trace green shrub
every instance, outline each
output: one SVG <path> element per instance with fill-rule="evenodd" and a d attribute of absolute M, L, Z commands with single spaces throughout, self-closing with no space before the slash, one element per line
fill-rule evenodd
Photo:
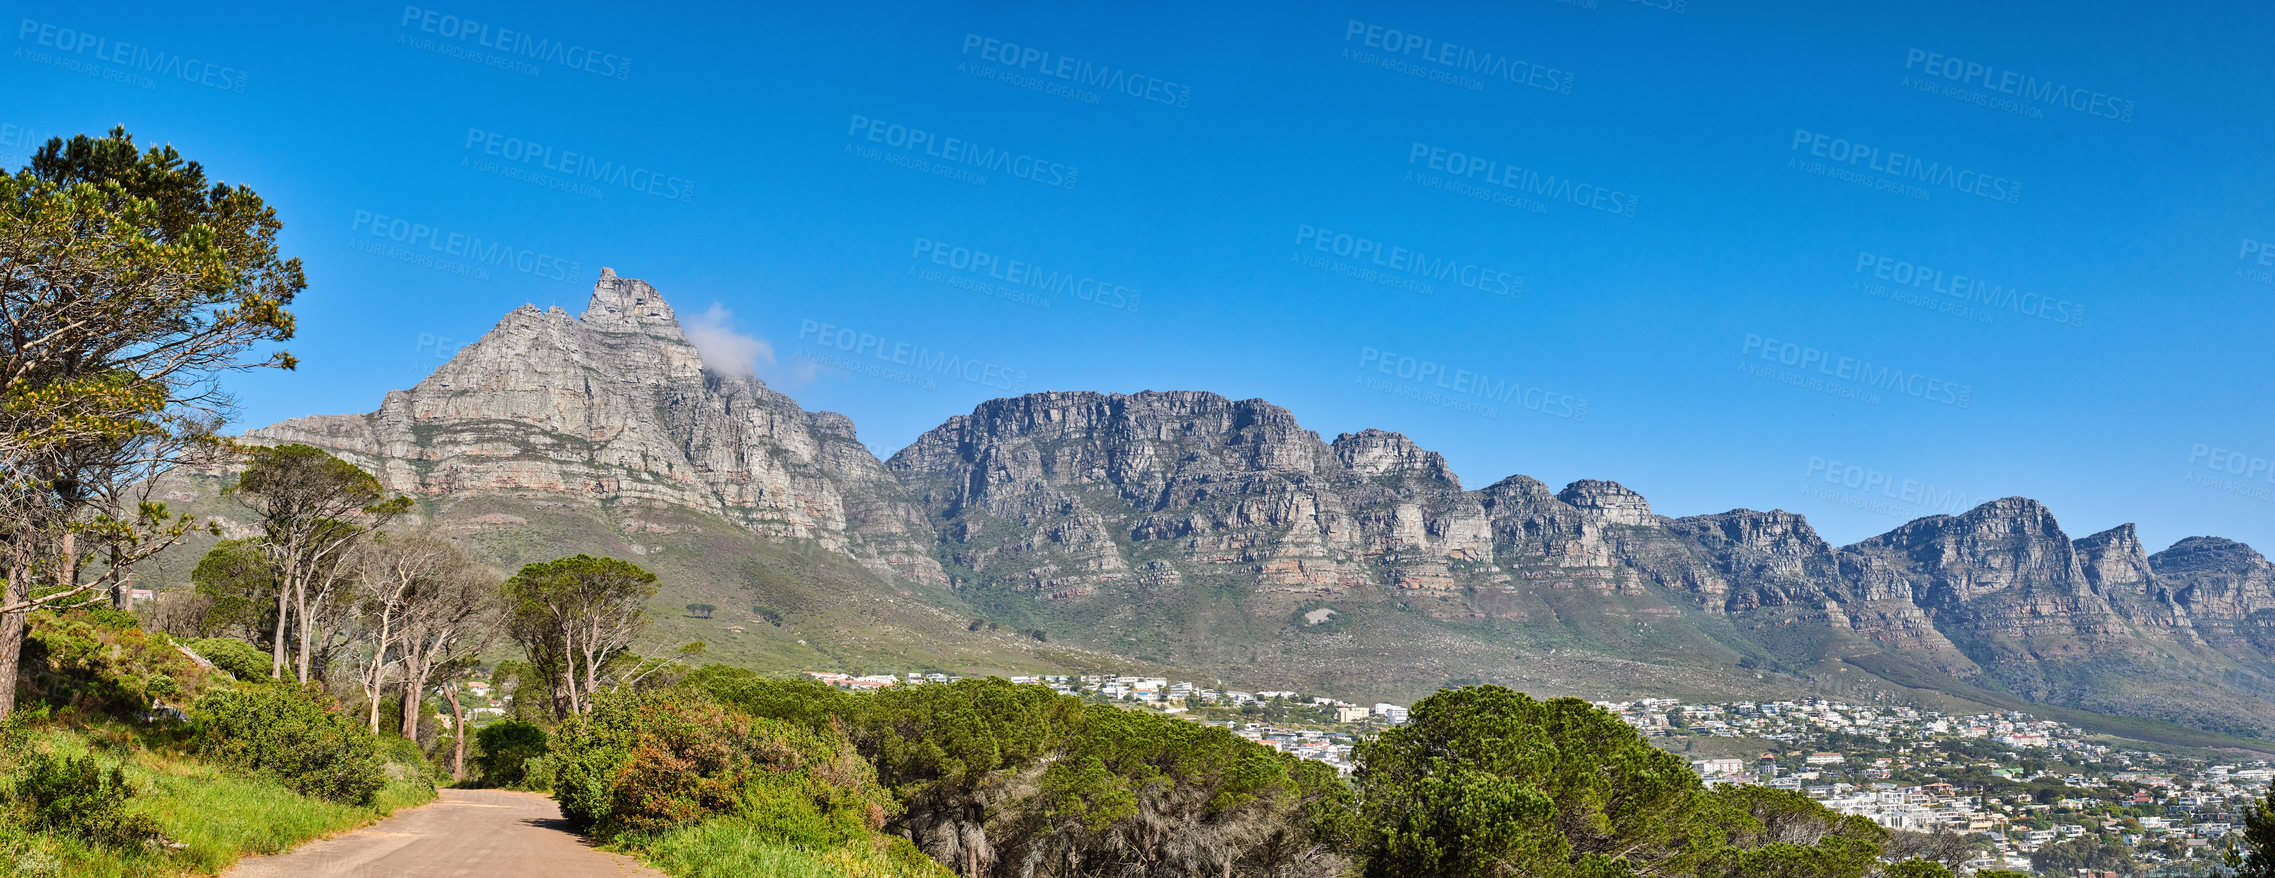
<path fill-rule="evenodd" d="M 516 720 L 503 720 L 481 728 L 476 732 L 474 742 L 478 750 L 472 760 L 484 784 L 491 787 L 518 788 L 530 784 L 530 761 L 541 760 L 549 751 L 548 737 L 543 729 L 533 724 Z"/>
<path fill-rule="evenodd" d="M 214 637 L 186 641 L 184 645 L 219 668 L 244 681 L 255 681 L 269 679 L 273 665 L 271 655 L 250 644 L 231 638 Z"/>
<path fill-rule="evenodd" d="M 388 780 L 395 782 L 417 782 L 432 785 L 447 778 L 447 771 L 432 760 L 416 741 L 396 736 L 380 736 L 377 740 L 379 753 L 384 763 L 383 769 Z"/>
<path fill-rule="evenodd" d="M 274 778 L 298 792 L 346 804 L 369 804 L 386 779 L 377 742 L 363 723 L 328 708 L 313 691 L 283 684 L 260 685 L 211 691 L 197 701 L 191 712 L 195 749 L 231 767 Z"/>
<path fill-rule="evenodd" d="M 541 791 L 550 791 L 554 789 L 555 781 L 555 772 L 553 758 L 549 755 L 531 757 L 524 761 L 525 777 L 521 785 L 522 789 Z"/>
<path fill-rule="evenodd" d="M 153 697 L 170 697 L 195 690 L 207 675 L 176 649 L 169 638 L 133 627 L 133 616 L 105 609 L 31 613 L 20 662 L 30 689 L 59 709 L 90 709 L 123 719 L 146 713 Z"/>
<path fill-rule="evenodd" d="M 853 696 L 835 688 L 812 680 L 766 678 L 748 669 L 711 665 L 692 673 L 682 681 L 682 685 L 701 691 L 716 701 L 752 717 L 784 720 L 824 733 L 829 733 L 838 719 L 850 715 L 857 705 Z"/>
<path fill-rule="evenodd" d="M 892 689 L 851 698 L 850 734 L 900 808 L 890 832 L 913 839 L 923 852 L 973 878 L 1013 878 L 1046 863 L 1118 863 L 1142 856 L 1144 874 L 1154 876 L 1252 875 L 1319 876 L 1340 874 L 1349 863 L 1341 852 L 1356 834 L 1351 792 L 1330 767 L 1280 754 L 1228 731 L 1145 712 L 1092 706 L 1042 687 L 987 679 Z"/>
<path fill-rule="evenodd" d="M 34 750 L 20 769 L 22 774 L 13 791 L 16 802 L 30 813 L 27 822 L 33 829 L 69 834 L 97 844 L 130 847 L 146 844 L 158 835 L 156 823 L 147 815 L 127 811 L 127 804 L 135 792 L 119 766 L 104 772 L 93 757 L 60 757 Z"/>
<path fill-rule="evenodd" d="M 743 814 L 785 838 L 822 845 L 865 836 L 881 826 L 892 807 L 866 761 L 841 737 L 827 737 L 786 721 L 751 717 L 731 711 L 696 692 L 681 690 L 653 695 L 613 694 L 602 699 L 593 713 L 562 727 L 554 751 L 559 770 L 555 788 L 565 818 L 606 838 L 626 832 L 651 832 L 689 824 L 715 815 Z"/>
<path fill-rule="evenodd" d="M 554 775 L 552 790 L 563 817 L 574 830 L 592 830 L 609 814 L 614 778 L 629 759 L 632 741 L 637 738 L 636 694 L 616 692 L 602 696 L 593 713 L 577 716 L 557 728 L 549 757 Z"/>

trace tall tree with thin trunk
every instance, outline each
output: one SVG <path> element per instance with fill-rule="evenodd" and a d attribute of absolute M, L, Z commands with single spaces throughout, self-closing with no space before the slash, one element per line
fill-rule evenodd
<path fill-rule="evenodd" d="M 556 715 L 562 718 L 588 712 L 610 662 L 625 654 L 633 640 L 649 621 L 641 605 L 658 589 L 657 576 L 627 561 L 581 555 L 526 566 L 504 585 L 509 611 L 508 634 L 525 649 L 533 667 L 548 681 L 553 692 Z"/>
<path fill-rule="evenodd" d="M 275 242 L 282 223 L 250 188 L 213 183 L 169 146 L 140 151 L 123 128 L 106 137 L 48 141 L 25 170 L 0 179 L 0 574 L 0 719 L 14 711 L 15 680 L 27 613 L 36 608 L 81 603 L 119 589 L 136 564 L 190 532 L 193 522 L 122 488 L 142 485 L 208 439 L 231 405 L 215 384 L 221 373 L 260 366 L 291 368 L 295 361 L 282 351 L 253 355 L 258 345 L 291 338 L 294 324 L 285 308 L 306 285 L 299 261 L 281 258 Z M 91 561 L 95 577 L 81 577 Z"/>
<path fill-rule="evenodd" d="M 436 541 L 413 538 L 390 538 L 382 534 L 361 553 L 355 589 L 366 635 L 362 642 L 372 652 L 360 678 L 368 706 L 368 725 L 373 734 L 380 731 L 380 709 L 391 673 L 403 665 L 402 618 L 406 607 L 418 600 L 423 591 L 431 590 L 441 568 L 451 557 L 450 547 Z"/>
<path fill-rule="evenodd" d="M 410 510 L 409 498 L 387 499 L 385 490 L 372 474 L 318 449 L 298 444 L 248 449 L 249 464 L 238 481 L 225 491 L 257 516 L 261 530 L 259 545 L 276 569 L 279 624 L 272 640 L 272 675 L 282 679 L 287 658 L 288 630 L 296 648 L 298 682 L 308 683 L 324 606 L 350 578 L 354 568 L 356 545 L 380 525 Z"/>
<path fill-rule="evenodd" d="M 501 633 L 505 603 L 499 580 L 452 544 L 429 541 L 438 560 L 434 573 L 404 606 L 401 621 L 401 654 L 402 736 L 417 740 L 422 696 L 439 670 L 474 656 L 489 648 Z"/>

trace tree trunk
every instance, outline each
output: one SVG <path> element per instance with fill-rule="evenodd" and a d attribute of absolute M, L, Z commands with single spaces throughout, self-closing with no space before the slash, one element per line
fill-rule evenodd
<path fill-rule="evenodd" d="M 418 731 L 422 702 L 421 697 L 423 686 L 417 675 L 412 673 L 406 668 L 402 697 L 402 715 L 401 730 L 403 737 L 416 742 L 418 738 Z"/>
<path fill-rule="evenodd" d="M 18 612 L 0 614 L 0 721 L 4 721 L 13 714 L 21 650 L 26 630 L 27 614 Z M 0 595 L 0 601 L 14 599 L 11 587 L 6 595 Z"/>
<path fill-rule="evenodd" d="M 367 696 L 370 702 L 368 727 L 375 736 L 379 732 L 380 702 L 384 692 L 383 680 L 384 664 L 384 657 L 390 638 L 390 619 L 383 613 L 379 635 L 372 660 L 372 668 L 367 689 Z"/>
<path fill-rule="evenodd" d="M 28 612 L 0 613 L 0 721 L 4 721 L 12 715 L 15 705 L 17 684 L 22 645 L 27 631 Z M 0 606 L 29 600 L 31 588 L 29 571 L 20 564 L 10 567 L 4 587 L 0 587 Z"/>
<path fill-rule="evenodd" d="M 290 622 L 290 604 L 288 591 L 280 586 L 278 598 L 278 610 L 272 650 L 272 679 L 282 679 L 285 663 L 287 630 Z"/>
<path fill-rule="evenodd" d="M 313 615 L 314 609 L 307 600 L 304 585 L 297 600 L 300 625 L 296 632 L 298 649 L 297 664 L 297 680 L 304 685 L 309 682 L 311 675 L 311 651 L 313 635 Z"/>
<path fill-rule="evenodd" d="M 466 779 L 465 768 L 466 738 L 468 733 L 464 711 L 460 703 L 455 686 L 445 684 L 444 694 L 452 710 L 454 739 L 451 769 L 453 781 L 462 781 Z"/>

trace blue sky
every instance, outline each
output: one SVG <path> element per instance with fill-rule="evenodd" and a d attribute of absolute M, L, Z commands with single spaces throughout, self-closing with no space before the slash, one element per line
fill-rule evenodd
<path fill-rule="evenodd" d="M 16 4 L 0 154 L 14 166 L 37 140 L 123 124 L 263 193 L 286 222 L 285 247 L 308 265 L 296 372 L 232 378 L 246 424 L 372 408 L 524 302 L 580 310 L 601 265 L 654 283 L 725 359 L 739 359 L 810 408 L 847 412 L 880 457 L 981 400 L 1021 389 L 1199 389 L 1278 402 L 1323 435 L 1381 426 L 1445 454 L 1472 488 L 1509 476 L 1617 479 L 1672 516 L 1746 507 L 1799 510 L 1836 543 L 2009 494 L 2045 500 L 2073 537 L 2136 521 L 2152 551 L 2195 533 L 2275 546 L 2275 356 L 2274 118 L 2265 97 L 2275 12 L 2124 4 L 1777 6 L 1716 0 L 1540 0 L 1415 11 L 1398 4 L 1107 6 L 833 3 L 794 9 L 530 8 L 434 2 L 232 11 L 167 4 L 98 15 L 77 4 Z"/>

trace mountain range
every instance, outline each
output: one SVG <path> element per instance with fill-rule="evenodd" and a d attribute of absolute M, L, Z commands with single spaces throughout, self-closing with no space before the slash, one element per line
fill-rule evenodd
<path fill-rule="evenodd" d="M 1752 696 L 1794 692 L 2044 706 L 2159 720 L 2235 736 L 2275 736 L 2275 567 L 2245 544 L 2206 535 L 2149 554 L 2130 524 L 2073 539 L 2042 503 L 2017 496 L 1915 521 L 1853 545 L 1831 546 L 1798 514 L 1775 509 L 1668 518 L 1616 481 L 1581 480 L 1557 489 L 1522 474 L 1468 489 L 1443 458 L 1397 433 L 1371 429 L 1324 439 L 1275 404 L 1199 392 L 1040 392 L 986 401 L 879 461 L 843 414 L 810 412 L 754 376 L 707 365 L 655 288 L 604 269 L 583 314 L 522 306 L 412 389 L 389 392 L 371 414 L 303 417 L 248 432 L 249 442 L 315 444 L 374 471 L 388 487 L 420 499 L 422 515 L 505 567 L 575 550 L 624 555 L 664 574 L 659 637 L 707 640 L 728 660 L 781 670 L 824 665 L 983 671 L 1155 668 L 1252 688 L 1301 688 L 1372 700 L 1410 698 L 1445 685 L 1491 680 L 1543 694 Z M 203 471 L 175 493 L 208 498 L 223 474 Z M 730 611 L 702 620 L 671 608 L 708 601 Z"/>

